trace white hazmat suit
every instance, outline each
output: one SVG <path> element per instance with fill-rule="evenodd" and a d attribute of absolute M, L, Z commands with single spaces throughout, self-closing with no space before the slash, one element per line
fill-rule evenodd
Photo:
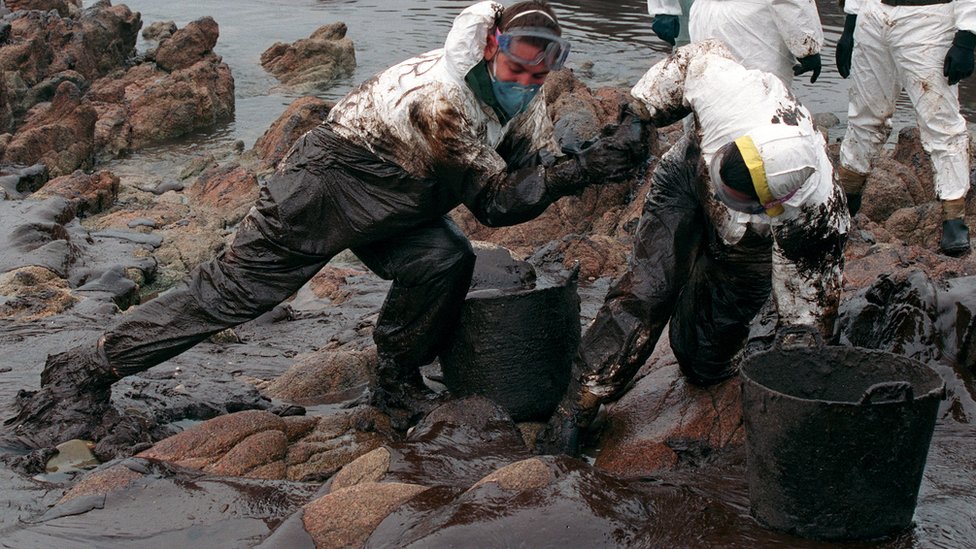
<path fill-rule="evenodd" d="M 823 34 L 818 11 L 814 0 L 694 0 L 689 16 L 690 41 L 694 43 L 710 39 L 722 40 L 744 66 L 772 73 L 789 85 L 794 75 L 793 68 L 799 59 L 818 54 L 823 46 Z M 681 14 L 682 0 L 648 0 L 648 9 L 650 14 Z"/>
<path fill-rule="evenodd" d="M 841 167 L 859 174 L 867 174 L 891 130 L 891 118 L 895 110 L 897 98 L 904 88 L 914 107 L 924 148 L 932 156 L 935 191 L 940 200 L 952 200 L 965 196 L 969 188 L 969 136 L 965 120 L 960 113 L 957 86 L 950 86 L 943 72 L 943 64 L 956 30 L 976 31 L 976 0 L 956 0 L 943 4 L 897 6 L 884 4 L 879 0 L 846 0 L 845 13 L 857 15 L 851 64 L 851 84 L 849 94 L 848 128 L 840 150 Z"/>

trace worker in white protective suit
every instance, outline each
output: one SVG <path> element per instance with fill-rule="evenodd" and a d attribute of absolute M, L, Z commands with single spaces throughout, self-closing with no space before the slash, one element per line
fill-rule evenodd
<path fill-rule="evenodd" d="M 690 43 L 690 37 L 688 29 L 690 10 L 694 0 L 648 0 L 648 13 L 653 16 L 652 30 L 658 38 L 674 47 L 679 47 Z"/>
<path fill-rule="evenodd" d="M 446 214 L 462 203 L 483 223 L 493 226 L 516 224 L 535 217 L 561 196 L 577 193 L 587 184 L 630 178 L 646 160 L 650 127 L 628 113 L 620 123 L 603 129 L 597 138 L 568 140 L 582 145 L 565 154 L 559 150 L 540 89 L 550 71 L 562 68 L 569 50 L 554 12 L 545 2 L 521 2 L 508 7 L 486 0 L 464 10 L 454 21 L 443 48 L 415 57 L 389 68 L 351 92 L 332 108 L 325 122 L 298 139 L 262 190 L 259 200 L 239 226 L 231 246 L 221 257 L 197 267 L 187 284 L 129 311 L 95 343 L 47 357 L 40 390 L 11 422 L 16 434 L 35 447 L 71 438 L 97 439 L 113 381 L 171 358 L 217 332 L 259 316 L 292 295 L 338 253 L 349 248 L 375 273 L 393 282 L 373 330 L 380 363 L 370 400 L 404 429 L 436 403 L 436 396 L 425 385 L 418 368 L 434 359 L 451 336 L 470 285 L 475 255 L 468 240 Z M 57 400 L 75 412 L 63 424 L 64 413 L 45 404 Z"/>
<path fill-rule="evenodd" d="M 969 232 L 965 222 L 965 200 L 970 186 L 969 137 L 966 121 L 960 113 L 957 83 L 973 73 L 976 42 L 976 0 L 847 0 L 845 28 L 837 44 L 837 68 L 843 78 L 850 76 L 848 127 L 840 149 L 839 181 L 847 194 L 852 215 L 859 210 L 863 188 L 873 162 L 889 135 L 898 96 L 905 90 L 914 107 L 924 149 L 930 154 L 934 170 L 935 193 L 942 203 L 943 219 L 940 250 L 949 255 L 962 255 L 970 250 Z"/>
<path fill-rule="evenodd" d="M 711 40 L 683 46 L 648 71 L 631 92 L 649 108 L 654 125 L 665 126 L 691 113 L 696 118 L 696 132 L 684 135 L 660 160 L 638 226 L 627 272 L 612 284 L 604 303 L 582 339 L 567 393 L 539 440 L 538 448 L 547 453 L 577 453 L 580 433 L 591 422 L 600 404 L 618 398 L 653 350 L 665 325 L 669 325 L 670 345 L 687 380 L 702 387 L 725 380 L 738 371 L 734 357 L 746 343 L 750 323 L 771 295 L 780 327 L 809 326 L 831 338 L 842 287 L 843 253 L 850 221 L 843 193 L 835 183 L 823 136 L 815 129 L 810 112 L 797 101 L 781 80 L 769 73 L 744 68 L 722 42 Z"/>
<path fill-rule="evenodd" d="M 659 0 L 648 0 L 648 11 L 655 18 L 652 27 L 659 38 L 673 44 L 681 25 L 678 16 L 687 12 L 690 41 L 697 42 L 712 39 L 722 40 L 745 67 L 773 73 L 789 86 L 793 76 L 811 72 L 810 83 L 816 82 L 822 66 L 820 53 L 823 43 L 823 34 L 818 11 L 814 0 L 693 0 Z"/>

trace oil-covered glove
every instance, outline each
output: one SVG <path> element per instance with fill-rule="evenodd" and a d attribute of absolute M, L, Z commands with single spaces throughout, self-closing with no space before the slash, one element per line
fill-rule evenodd
<path fill-rule="evenodd" d="M 654 16 L 652 26 L 652 30 L 658 38 L 674 46 L 678 35 L 680 31 L 680 23 L 678 15 L 659 14 Z"/>
<path fill-rule="evenodd" d="M 812 71 L 814 71 L 810 78 L 810 82 L 811 84 L 815 83 L 821 72 L 822 67 L 821 54 L 817 53 L 797 59 L 798 64 L 793 66 L 794 77 Z"/>
<path fill-rule="evenodd" d="M 579 165 L 584 177 L 589 184 L 609 181 L 617 181 L 625 179 L 631 175 L 636 167 L 646 159 L 649 153 L 648 136 L 650 132 L 648 127 L 632 112 L 625 110 L 619 123 L 606 126 L 599 137 L 587 141 L 578 146 L 564 147 L 563 152 L 574 158 Z"/>
<path fill-rule="evenodd" d="M 857 16 L 853 14 L 847 14 L 845 21 L 844 29 L 836 45 L 836 64 L 839 74 L 846 79 L 850 74 L 854 41 L 853 37 Z"/>
<path fill-rule="evenodd" d="M 976 35 L 969 31 L 957 31 L 954 38 L 951 46 L 944 60 L 944 68 L 943 73 L 948 79 L 949 85 L 954 85 L 963 79 L 967 78 L 973 74 L 974 70 L 974 49 L 976 49 Z"/>
<path fill-rule="evenodd" d="M 580 454 L 582 443 L 582 435 L 594 420 L 600 405 L 599 400 L 584 389 L 578 383 L 572 382 L 565 396 L 551 417 L 546 426 L 536 439 L 535 448 L 536 453 L 553 455 L 560 454 L 575 456 Z"/>

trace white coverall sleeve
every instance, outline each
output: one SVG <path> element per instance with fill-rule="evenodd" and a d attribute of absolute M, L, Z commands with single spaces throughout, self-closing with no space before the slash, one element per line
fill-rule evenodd
<path fill-rule="evenodd" d="M 845 0 L 843 5 L 844 13 L 849 14 L 855 15 L 859 13 L 862 0 Z"/>
<path fill-rule="evenodd" d="M 647 107 L 650 114 L 652 123 L 657 127 L 662 127 L 678 121 L 691 112 L 689 105 L 685 101 L 684 88 L 687 71 L 688 61 L 687 49 L 690 45 L 680 48 L 663 60 L 652 66 L 631 90 L 631 95 L 640 101 Z"/>
<path fill-rule="evenodd" d="M 952 2 L 954 11 L 955 25 L 957 30 L 969 31 L 976 33 L 976 0 L 955 0 Z"/>
<path fill-rule="evenodd" d="M 680 16 L 682 12 L 681 6 L 679 0 L 648 0 L 648 13 L 652 16 L 665 14 L 668 15 L 676 15 Z"/>
<path fill-rule="evenodd" d="M 818 11 L 814 0 L 771 0 L 770 7 L 775 25 L 778 29 L 783 40 L 790 52 L 798 59 L 812 55 L 820 52 L 824 42 L 823 32 Z"/>

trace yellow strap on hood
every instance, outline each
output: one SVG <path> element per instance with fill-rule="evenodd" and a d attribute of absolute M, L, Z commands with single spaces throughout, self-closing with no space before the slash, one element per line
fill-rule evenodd
<path fill-rule="evenodd" d="M 749 172 L 755 189 L 761 204 L 765 205 L 774 202 L 775 200 L 768 186 L 764 164 L 758 150 L 750 136 L 746 135 L 734 140 Z M 786 210 L 781 204 L 777 204 L 766 209 L 766 214 L 772 218 L 781 214 Z"/>

